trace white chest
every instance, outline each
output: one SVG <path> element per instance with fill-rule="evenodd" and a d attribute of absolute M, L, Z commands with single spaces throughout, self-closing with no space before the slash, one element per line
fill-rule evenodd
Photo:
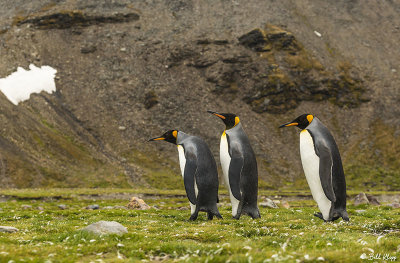
<path fill-rule="evenodd" d="M 185 170 L 186 160 L 185 156 L 184 149 L 181 145 L 177 145 L 179 156 L 179 160 L 182 177 L 183 178 L 184 178 L 184 174 Z M 194 185 L 195 189 L 195 194 L 197 198 L 198 195 L 198 189 L 197 184 L 195 179 Z M 191 210 L 191 214 L 193 214 L 196 208 L 196 205 L 194 205 L 191 203 L 190 202 Z"/>
<path fill-rule="evenodd" d="M 221 137 L 220 148 L 220 159 L 224 177 L 225 183 L 226 184 L 229 186 L 229 176 L 228 178 L 229 172 L 229 167 L 231 160 L 231 158 L 229 154 L 228 143 L 226 133 L 225 135 L 225 131 Z"/>
<path fill-rule="evenodd" d="M 230 198 L 232 206 L 232 216 L 236 216 L 239 204 L 239 200 L 238 200 L 234 197 L 230 188 L 229 179 L 229 168 L 231 160 L 229 153 L 228 143 L 226 134 L 224 132 L 221 137 L 220 148 L 220 160 L 223 173 L 223 175 L 224 183 L 227 188 L 230 195 Z"/>
<path fill-rule="evenodd" d="M 184 150 L 184 149 L 181 145 L 177 145 L 179 156 L 179 160 L 180 166 L 182 177 L 184 177 L 184 175 L 186 160 Z"/>
<path fill-rule="evenodd" d="M 319 172 L 319 167 L 320 161 L 318 156 L 316 155 L 313 140 L 310 134 L 307 130 L 303 130 L 300 134 L 300 151 L 302 164 L 305 175 L 313 197 L 317 203 L 320 210 L 324 218 L 324 219 L 328 219 L 331 206 L 331 202 L 326 196 L 323 190 L 321 183 Z"/>

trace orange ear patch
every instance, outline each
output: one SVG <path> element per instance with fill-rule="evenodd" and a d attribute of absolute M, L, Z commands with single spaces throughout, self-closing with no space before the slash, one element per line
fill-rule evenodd
<path fill-rule="evenodd" d="M 176 139 L 177 137 L 177 131 L 175 129 L 172 133 L 172 134 Z"/>
<path fill-rule="evenodd" d="M 307 115 L 307 119 L 310 124 L 313 119 L 314 118 L 313 115 Z"/>

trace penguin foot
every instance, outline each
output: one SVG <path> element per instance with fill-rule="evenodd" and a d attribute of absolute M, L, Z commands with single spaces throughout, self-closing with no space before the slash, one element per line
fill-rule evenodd
<path fill-rule="evenodd" d="M 316 213 L 313 215 L 325 221 L 321 212 L 317 212 L 319 213 Z"/>
<path fill-rule="evenodd" d="M 195 221 L 197 219 L 198 215 L 199 214 L 192 214 L 189 219 L 191 221 Z"/>
<path fill-rule="evenodd" d="M 234 219 L 239 220 L 240 218 L 240 213 L 239 215 L 233 216 L 232 215 L 232 219 Z"/>
<path fill-rule="evenodd" d="M 256 211 L 248 212 L 247 213 L 252 219 L 256 219 L 261 218 L 260 214 L 258 210 L 258 208 Z"/>
<path fill-rule="evenodd" d="M 207 215 L 208 213 L 208 220 L 212 220 L 214 216 L 212 212 L 208 212 Z"/>
<path fill-rule="evenodd" d="M 218 211 L 217 213 L 213 213 L 214 217 L 215 216 L 219 219 L 223 219 L 223 218 Z"/>
<path fill-rule="evenodd" d="M 344 211 L 342 214 L 342 219 L 345 221 L 350 221 L 349 218 L 347 211 Z"/>

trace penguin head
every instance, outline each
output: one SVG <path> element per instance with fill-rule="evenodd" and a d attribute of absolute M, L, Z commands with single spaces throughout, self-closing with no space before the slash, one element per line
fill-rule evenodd
<path fill-rule="evenodd" d="M 178 131 L 176 130 L 170 130 L 161 135 L 161 136 L 150 139 L 149 141 L 153 141 L 164 140 L 171 143 L 176 144 L 177 144 L 177 139 Z"/>
<path fill-rule="evenodd" d="M 226 130 L 230 129 L 237 125 L 240 121 L 239 117 L 237 115 L 230 113 L 219 113 L 212 111 L 208 110 L 208 112 L 218 117 L 224 122 L 226 126 Z"/>
<path fill-rule="evenodd" d="M 284 124 L 279 127 L 280 128 L 292 126 L 296 126 L 301 129 L 305 129 L 312 121 L 314 117 L 313 115 L 309 114 L 305 114 L 301 115 L 292 121 Z"/>

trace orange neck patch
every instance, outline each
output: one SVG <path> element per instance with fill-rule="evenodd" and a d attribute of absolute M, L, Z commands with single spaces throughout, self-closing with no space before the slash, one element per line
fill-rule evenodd
<path fill-rule="evenodd" d="M 177 137 L 177 131 L 176 130 L 172 132 L 172 134 L 176 139 Z"/>
<path fill-rule="evenodd" d="M 236 116 L 235 119 L 235 125 L 233 126 L 236 126 L 240 121 L 239 117 Z"/>
<path fill-rule="evenodd" d="M 314 117 L 312 116 L 314 115 L 307 115 L 307 119 L 309 123 L 311 123 Z"/>

